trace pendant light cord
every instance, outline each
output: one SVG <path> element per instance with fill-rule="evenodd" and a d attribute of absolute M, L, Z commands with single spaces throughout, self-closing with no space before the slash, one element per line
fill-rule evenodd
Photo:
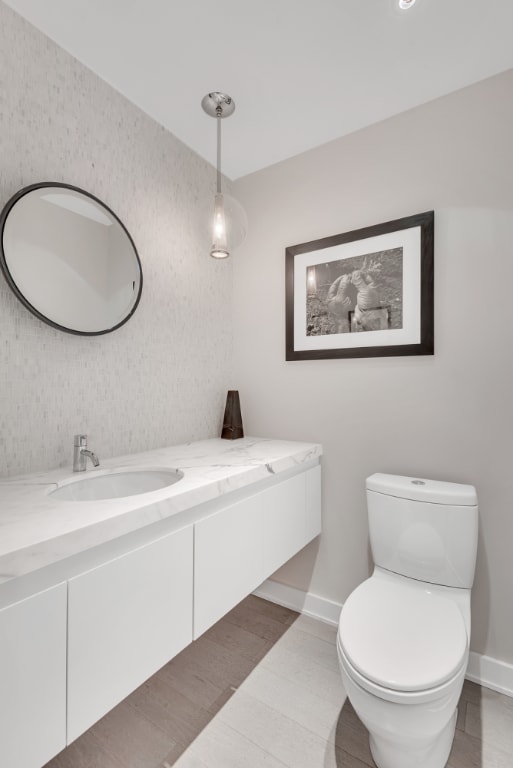
<path fill-rule="evenodd" d="M 221 192 L 221 115 L 222 109 L 218 106 L 217 121 L 217 193 L 220 194 Z"/>

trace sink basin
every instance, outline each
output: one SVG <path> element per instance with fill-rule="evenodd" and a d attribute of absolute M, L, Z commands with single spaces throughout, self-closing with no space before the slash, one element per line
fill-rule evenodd
<path fill-rule="evenodd" d="M 52 491 L 48 494 L 56 499 L 68 501 L 89 501 L 119 498 L 141 494 L 164 488 L 174 484 L 183 478 L 183 474 L 180 470 L 170 469 L 126 469 L 107 471 L 100 473 L 91 473 L 86 476 L 71 480 Z"/>

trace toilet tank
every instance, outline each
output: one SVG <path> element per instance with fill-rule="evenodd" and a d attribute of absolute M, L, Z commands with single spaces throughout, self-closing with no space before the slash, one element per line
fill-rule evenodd
<path fill-rule="evenodd" d="M 478 511 L 476 490 L 474 486 L 378 473 L 369 477 L 366 482 L 370 540 L 374 563 L 379 567 L 407 577 L 435 584 L 471 589 L 473 583 L 477 549 L 478 527 Z"/>

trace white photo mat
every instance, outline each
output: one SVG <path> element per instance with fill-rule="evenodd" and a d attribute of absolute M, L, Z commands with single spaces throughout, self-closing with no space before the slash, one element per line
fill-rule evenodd
<path fill-rule="evenodd" d="M 429 212 L 286 248 L 286 360 L 426 354 L 434 354 L 433 307 L 434 213 Z M 343 326 L 330 323 L 332 307 L 326 293 L 331 280 L 330 292 L 337 282 L 336 276 L 348 275 L 348 282 L 356 281 L 355 265 L 364 264 L 375 259 L 379 264 L 375 286 L 380 294 L 380 271 L 388 262 L 392 267 L 394 257 L 400 260 L 401 268 L 394 267 L 393 290 L 396 297 L 393 301 L 380 296 L 380 305 L 374 308 L 388 312 L 389 322 L 393 312 L 395 319 L 387 328 L 374 329 L 358 327 L 351 320 Z M 323 326 L 312 329 L 310 300 L 313 295 L 325 319 Z M 320 290 L 315 286 L 313 294 L 307 283 L 307 278 L 313 271 L 324 273 L 325 278 Z"/>
<path fill-rule="evenodd" d="M 331 248 L 298 255 L 295 260 L 294 279 L 294 346 L 295 350 L 326 349 L 337 347 L 346 348 L 368 346 L 381 346 L 389 344 L 419 344 L 420 338 L 420 226 L 415 228 L 364 239 L 331 247 Z M 399 247 L 403 248 L 403 296 L 402 300 L 403 320 L 403 329 L 396 329 L 367 331 L 363 333 L 345 333 L 311 336 L 307 336 L 307 270 L 310 266 L 362 256 L 371 253 L 393 249 Z"/>

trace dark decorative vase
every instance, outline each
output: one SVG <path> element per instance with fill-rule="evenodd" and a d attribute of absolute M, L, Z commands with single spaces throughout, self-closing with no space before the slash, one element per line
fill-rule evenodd
<path fill-rule="evenodd" d="M 222 429 L 221 438 L 226 439 L 238 439 L 244 437 L 239 396 L 239 392 L 234 390 L 228 391 Z"/>

